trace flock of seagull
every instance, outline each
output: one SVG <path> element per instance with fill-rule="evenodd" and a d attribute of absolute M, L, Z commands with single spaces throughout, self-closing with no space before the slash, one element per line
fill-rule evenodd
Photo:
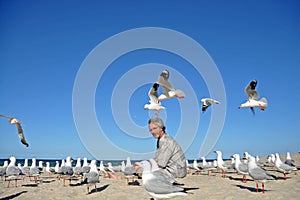
<path fill-rule="evenodd" d="M 162 71 L 157 80 L 150 89 L 148 93 L 149 99 L 149 104 L 144 104 L 144 109 L 155 110 L 157 117 L 160 111 L 166 109 L 165 107 L 161 105 L 161 101 L 164 100 L 176 97 L 181 98 L 185 98 L 185 93 L 179 89 L 175 89 L 169 81 L 170 72 L 166 69 Z M 241 104 L 238 108 L 250 108 L 254 115 L 255 113 L 254 108 L 257 107 L 261 109 L 261 110 L 265 110 L 268 105 L 267 99 L 264 97 L 260 99 L 257 91 L 256 90 L 257 80 L 252 80 L 245 88 L 244 90 L 248 97 L 247 101 Z M 207 108 L 214 104 L 220 104 L 220 102 L 212 98 L 203 98 L 200 100 L 202 104 L 202 112 L 206 112 Z M 158 95 L 158 88 L 162 86 L 162 94 Z"/>
<path fill-rule="evenodd" d="M 41 174 L 55 175 L 57 180 L 63 180 L 63 185 L 66 186 L 65 183 L 68 179 L 71 185 L 72 180 L 77 181 L 76 185 L 86 185 L 88 195 L 90 192 L 90 186 L 94 186 L 97 193 L 96 184 L 100 182 L 100 176 L 106 177 L 109 172 L 115 173 L 122 172 L 122 178 L 126 180 L 126 185 L 136 185 L 135 184 L 134 178 L 142 178 L 143 187 L 154 199 L 169 198 L 176 196 L 183 196 L 188 195 L 188 190 L 197 189 L 199 188 L 188 188 L 181 184 L 168 173 L 160 169 L 154 159 L 140 161 L 132 164 L 129 156 L 126 162 L 122 161 L 120 165 L 113 166 L 109 161 L 105 167 L 102 160 L 97 167 L 98 160 L 93 160 L 89 163 L 87 158 L 83 158 L 83 165 L 81 158 L 77 159 L 76 165 L 71 157 L 61 160 L 61 162 L 57 161 L 55 167 L 50 167 L 50 163 L 46 161 L 46 167 L 41 160 L 37 164 L 36 159 L 32 157 L 31 166 L 28 165 L 28 159 L 25 159 L 23 166 L 16 164 L 16 157 L 10 157 L 9 160 L 4 161 L 4 165 L 0 169 L 0 173 L 1 179 L 5 178 L 8 182 L 7 187 L 9 188 L 12 180 L 16 181 L 14 184 L 17 188 L 17 181 L 21 180 L 25 181 L 25 177 L 29 177 L 30 181 L 34 181 L 38 185 L 38 181 L 42 182 Z M 244 184 L 248 180 L 246 176 L 250 176 L 256 183 L 256 192 L 259 192 L 259 183 L 263 184 L 260 191 L 265 192 L 265 182 L 281 179 L 286 180 L 289 173 L 296 172 L 300 169 L 292 159 L 290 153 L 287 152 L 286 160 L 283 162 L 278 153 L 270 154 L 265 162 L 261 161 L 258 156 L 254 157 L 245 151 L 242 159 L 238 153 L 231 156 L 231 162 L 223 160 L 221 151 L 214 151 L 216 154 L 216 159 L 212 162 L 207 162 L 205 157 L 201 157 L 202 162 L 198 164 L 197 160 L 190 164 L 187 160 L 187 166 L 188 174 L 199 174 L 207 173 L 208 177 L 212 173 L 218 173 L 221 171 L 221 177 L 226 178 L 226 173 L 236 173 L 242 176 L 241 180 Z M 276 176 L 271 172 L 275 170 L 283 174 L 283 177 Z M 131 184 L 129 183 L 128 179 L 132 179 Z M 142 171 L 138 171 L 141 167 Z"/>
<path fill-rule="evenodd" d="M 57 174 L 59 181 L 62 177 L 64 181 L 69 180 L 71 185 L 71 180 L 81 180 L 80 184 L 87 184 L 87 193 L 90 193 L 89 188 L 90 185 L 94 185 L 97 191 L 96 185 L 99 181 L 100 171 L 105 178 L 109 172 L 123 172 L 126 179 L 126 185 L 130 184 L 128 179 L 132 179 L 132 184 L 134 184 L 134 179 L 137 175 L 137 167 L 142 168 L 142 179 L 145 190 L 154 198 L 168 198 L 180 195 L 187 195 L 187 189 L 180 184 L 171 176 L 158 168 L 157 164 L 153 159 L 141 161 L 132 165 L 129 157 L 126 163 L 123 161 L 120 166 L 113 166 L 110 162 L 106 168 L 101 160 L 100 164 L 97 168 L 97 160 L 92 160 L 89 164 L 86 157 L 83 160 L 83 165 L 81 165 L 81 160 L 79 157 L 75 166 L 71 165 L 73 161 L 70 156 L 60 162 L 56 161 L 56 167 L 51 167 L 49 162 L 46 163 L 45 169 L 41 160 L 37 167 L 36 159 L 32 158 L 31 166 L 28 166 L 28 159 L 25 159 L 24 166 L 20 165 L 16 166 L 16 157 L 10 157 L 10 164 L 6 160 L 0 170 L 0 177 L 7 177 L 8 183 L 7 187 L 10 187 L 10 181 L 15 179 L 15 186 L 17 186 L 17 181 L 21 176 L 23 180 L 27 176 L 33 178 L 36 183 L 41 173 Z M 266 170 L 265 166 L 271 165 L 284 174 L 284 181 L 286 178 L 286 174 L 298 170 L 288 152 L 286 161 L 282 162 L 278 154 L 271 154 L 268 158 L 267 163 L 263 163 L 258 157 L 255 158 L 245 151 L 243 161 L 238 153 L 231 156 L 232 161 L 231 164 L 222 160 L 222 151 L 214 151 L 217 155 L 217 159 L 212 163 L 206 161 L 205 157 L 201 157 L 202 161 L 202 165 L 198 164 L 195 159 L 192 165 L 187 162 L 188 171 L 195 169 L 197 174 L 203 171 L 207 171 L 208 175 L 217 169 L 222 171 L 222 177 L 226 177 L 227 170 L 234 170 L 239 174 L 243 175 L 242 182 L 246 182 L 248 174 L 256 183 L 256 191 L 258 191 L 258 183 L 262 183 L 262 192 L 264 192 L 264 182 L 271 180 L 276 180 L 277 178 Z M 148 93 L 149 99 L 149 104 L 144 104 L 144 109 L 155 110 L 158 117 L 160 110 L 167 109 L 161 105 L 161 101 L 175 97 L 180 98 L 184 98 L 185 94 L 182 90 L 174 88 L 169 81 L 169 70 L 163 70 L 156 81 L 150 89 Z M 246 86 L 244 90 L 248 97 L 245 103 L 243 103 L 237 108 L 250 108 L 253 114 L 255 114 L 254 108 L 257 107 L 264 111 L 268 105 L 266 98 L 260 98 L 256 90 L 257 80 L 253 80 Z M 10 124 L 16 124 L 20 140 L 25 146 L 29 146 L 24 136 L 21 124 L 16 118 L 4 115 L 0 115 L 0 117 L 8 118 Z M 201 98 L 202 108 L 202 112 L 206 112 L 207 108 L 214 104 L 220 104 L 220 102 L 211 98 Z M 158 87 L 162 87 L 162 94 L 158 94 Z"/>
<path fill-rule="evenodd" d="M 178 98 L 185 98 L 185 93 L 179 89 L 175 89 L 169 81 L 170 72 L 166 69 L 162 71 L 157 80 L 150 89 L 148 93 L 149 99 L 149 104 L 145 104 L 144 107 L 145 110 L 149 109 L 150 110 L 156 110 L 156 115 L 157 117 L 160 111 L 166 109 L 165 107 L 161 105 L 161 101 L 164 100 L 177 97 Z M 260 99 L 257 91 L 256 90 L 257 80 L 252 80 L 250 84 L 246 86 L 245 91 L 248 97 L 247 101 L 239 106 L 238 108 L 250 108 L 254 115 L 255 113 L 254 108 L 257 107 L 261 109 L 261 110 L 265 110 L 268 105 L 267 101 L 264 97 Z M 21 125 L 20 121 L 13 117 L 0 114 L 0 117 L 7 118 L 9 119 L 9 123 L 17 125 L 18 135 L 21 143 L 28 147 L 29 145 L 26 140 Z M 202 112 L 206 112 L 207 108 L 214 104 L 220 104 L 220 102 L 212 98 L 201 98 L 202 108 Z M 162 86 L 162 94 L 158 95 L 158 88 Z"/>
<path fill-rule="evenodd" d="M 134 183 L 134 177 L 136 177 L 136 167 L 133 165 L 131 163 L 130 157 L 127 158 L 126 165 L 124 160 L 122 161 L 120 166 L 113 166 L 111 162 L 107 162 L 107 166 L 104 166 L 103 161 L 100 161 L 100 165 L 97 167 L 97 160 L 93 160 L 89 163 L 87 158 L 83 158 L 83 165 L 81 158 L 77 158 L 76 165 L 73 164 L 74 160 L 69 156 L 65 159 L 62 159 L 61 162 L 57 161 L 56 162 L 55 166 L 51 167 L 50 162 L 46 162 L 46 166 L 45 167 L 43 161 L 39 161 L 38 166 L 35 158 L 31 158 L 31 166 L 28 165 L 28 159 L 24 159 L 24 163 L 23 167 L 19 162 L 16 166 L 16 158 L 12 156 L 9 160 L 5 160 L 3 165 L 0 169 L 1 180 L 3 180 L 3 176 L 7 182 L 7 188 L 9 188 L 13 179 L 14 181 L 14 186 L 17 187 L 18 185 L 18 180 L 22 180 L 25 181 L 25 177 L 29 177 L 30 181 L 33 181 L 37 184 L 42 181 L 41 174 L 49 175 L 46 178 L 56 175 L 57 180 L 63 180 L 63 185 L 66 186 L 65 182 L 68 181 L 71 186 L 71 181 L 77 181 L 77 184 L 83 185 L 87 185 L 87 194 L 91 193 L 90 192 L 89 187 L 94 184 L 96 192 L 97 190 L 96 184 L 100 182 L 99 178 L 102 174 L 104 178 L 107 177 L 108 172 L 123 172 L 124 176 L 123 176 L 126 180 L 126 184 L 129 185 L 128 180 L 132 178 L 132 183 Z"/>
<path fill-rule="evenodd" d="M 207 163 L 205 157 L 201 157 L 202 161 L 202 165 L 200 165 L 195 159 L 192 165 L 188 163 L 188 168 L 189 170 L 193 169 L 197 171 L 195 172 L 207 171 L 209 176 L 211 171 L 221 170 L 223 179 L 226 177 L 226 172 L 234 170 L 238 174 L 242 175 L 242 182 L 246 182 L 247 180 L 246 176 L 249 175 L 256 183 L 256 192 L 258 192 L 258 183 L 262 183 L 262 191 L 264 194 L 264 182 L 274 180 L 280 179 L 269 172 L 269 167 L 279 172 L 284 174 L 283 179 L 286 180 L 286 174 L 290 173 L 295 172 L 300 169 L 300 166 L 296 167 L 295 161 L 291 157 L 290 153 L 287 152 L 286 160 L 283 162 L 280 157 L 278 153 L 268 155 L 266 163 L 260 160 L 258 156 L 254 157 L 247 152 L 244 152 L 242 161 L 239 154 L 233 154 L 231 157 L 231 163 L 227 162 L 223 160 L 221 151 L 214 151 L 217 155 L 217 159 L 212 163 Z"/>

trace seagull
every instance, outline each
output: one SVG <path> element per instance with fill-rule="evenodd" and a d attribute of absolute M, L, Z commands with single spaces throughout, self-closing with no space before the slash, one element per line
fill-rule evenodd
<path fill-rule="evenodd" d="M 232 156 L 235 160 L 235 169 L 236 169 L 238 173 L 243 175 L 242 182 L 246 183 L 247 179 L 246 180 L 246 175 L 250 174 L 248 172 L 248 164 L 241 162 L 240 157 L 240 155 L 239 154 L 235 154 Z"/>
<path fill-rule="evenodd" d="M 32 158 L 32 162 L 29 173 L 30 177 L 34 177 L 34 180 L 36 184 L 37 182 L 37 178 L 41 173 L 41 169 L 40 171 L 39 167 L 36 166 L 36 159 L 34 158 Z"/>
<path fill-rule="evenodd" d="M 295 166 L 295 162 L 291 157 L 290 152 L 287 152 L 286 159 L 284 163 L 291 166 L 295 167 L 296 165 Z"/>
<path fill-rule="evenodd" d="M 23 145 L 24 144 L 27 148 L 29 145 L 25 139 L 25 138 L 22 127 L 21 128 L 21 124 L 16 118 L 8 116 L 7 116 L 0 114 L 0 117 L 8 118 L 9 119 L 9 123 L 11 124 L 15 124 L 17 126 L 18 134 L 19 138 Z"/>
<path fill-rule="evenodd" d="M 174 175 L 172 175 L 165 170 L 164 170 L 160 168 L 159 167 L 156 161 L 152 158 L 149 161 L 151 166 L 150 169 L 151 167 L 151 172 L 156 176 L 158 176 L 165 180 L 170 182 L 171 183 L 175 185 L 183 185 L 179 183 L 178 183 L 173 176 Z"/>
<path fill-rule="evenodd" d="M 275 156 L 275 167 L 278 171 L 283 173 L 284 175 L 284 180 L 286 180 L 286 175 L 287 173 L 291 173 L 293 171 L 297 171 L 297 168 L 286 164 L 282 162 L 280 158 L 278 153 L 276 153 Z"/>
<path fill-rule="evenodd" d="M 9 188 L 10 184 L 10 182 L 13 178 L 15 181 L 15 187 L 17 187 L 17 184 L 18 176 L 21 175 L 21 171 L 16 165 L 16 158 L 12 156 L 12 157 L 9 158 L 10 162 L 6 169 L 6 175 L 10 178 L 8 179 L 8 183 L 7 187 Z"/>
<path fill-rule="evenodd" d="M 87 184 L 87 194 L 89 194 L 90 193 L 89 188 L 90 185 L 94 185 L 95 187 L 96 192 L 97 190 L 96 183 L 99 183 L 99 175 L 98 170 L 96 164 L 96 160 L 92 160 L 90 164 L 90 170 L 86 175 L 85 173 L 83 184 Z"/>
<path fill-rule="evenodd" d="M 151 165 L 149 161 L 145 160 L 140 162 L 135 163 L 135 164 L 143 169 L 142 177 L 143 185 L 146 191 L 154 198 L 169 198 L 177 196 L 187 196 L 186 189 L 180 186 L 172 184 L 171 182 L 154 174 L 151 170 Z"/>
<path fill-rule="evenodd" d="M 50 166 L 50 162 L 46 162 L 46 169 L 45 167 L 46 173 L 47 171 L 50 177 L 51 175 L 51 174 L 55 173 L 55 169 L 51 167 Z"/>
<path fill-rule="evenodd" d="M 275 180 L 274 177 L 266 173 L 266 171 L 261 168 L 257 166 L 255 159 L 255 158 L 249 155 L 247 158 L 248 162 L 248 166 L 249 174 L 253 179 L 256 183 L 256 192 L 258 192 L 258 183 L 262 183 L 262 191 L 264 194 L 264 183 L 269 180 Z"/>
<path fill-rule="evenodd" d="M 260 160 L 258 155 L 257 154 L 255 158 L 256 162 L 256 164 L 260 167 L 262 167 L 266 164 L 261 160 Z"/>
<path fill-rule="evenodd" d="M 216 168 L 213 164 L 207 163 L 206 159 L 203 155 L 203 157 L 201 157 L 202 161 L 202 166 L 204 170 L 207 170 L 208 174 L 209 175 L 210 175 L 210 171 L 217 169 Z"/>
<path fill-rule="evenodd" d="M 100 162 L 100 167 L 99 168 L 102 173 L 103 173 L 103 177 L 106 178 L 108 175 L 102 160 Z"/>
<path fill-rule="evenodd" d="M 158 115 L 161 109 L 162 110 L 166 108 L 162 106 L 161 107 L 161 103 L 158 99 L 158 92 L 157 92 L 159 85 L 158 83 L 154 83 L 152 87 L 150 89 L 148 93 L 148 95 L 150 99 L 150 101 L 149 99 L 150 104 L 145 104 L 144 106 L 144 110 L 148 109 L 151 110 L 156 110 L 156 114 L 158 117 Z"/>
<path fill-rule="evenodd" d="M 225 171 L 226 171 L 231 168 L 231 165 L 224 162 L 222 158 L 222 152 L 220 151 L 214 151 L 217 155 L 217 163 L 218 169 L 219 167 L 222 171 L 222 177 L 225 178 Z"/>
<path fill-rule="evenodd" d="M 265 98 L 264 97 L 259 100 L 259 96 L 256 90 L 255 89 L 257 84 L 257 80 L 252 80 L 249 85 L 246 86 L 244 92 L 248 95 L 248 99 L 245 103 L 241 104 L 238 108 L 250 108 L 253 114 L 255 114 L 254 107 L 258 107 L 262 110 L 265 110 L 268 105 L 267 99 Z"/>
<path fill-rule="evenodd" d="M 6 160 L 5 160 L 3 165 L 0 169 L 0 172 L 1 180 L 3 180 L 3 176 L 7 175 L 6 174 L 6 170 L 8 165 L 8 161 Z"/>
<path fill-rule="evenodd" d="M 90 167 L 88 161 L 88 160 L 85 156 L 83 159 L 83 163 L 82 167 L 83 173 L 88 173 L 90 171 Z"/>
<path fill-rule="evenodd" d="M 178 89 L 175 90 L 174 88 L 169 81 L 169 71 L 165 69 L 166 70 L 163 70 L 161 74 L 160 74 L 158 78 L 157 83 L 158 84 L 162 87 L 163 91 L 163 92 L 158 98 L 159 102 L 161 100 L 163 100 L 176 97 L 180 98 L 184 98 L 185 96 L 184 92 Z"/>
<path fill-rule="evenodd" d="M 202 105 L 202 112 L 204 113 L 208 107 L 212 105 L 213 104 L 220 104 L 220 102 L 211 98 L 203 98 L 201 99 Z"/>
<path fill-rule="evenodd" d="M 124 170 L 124 174 L 126 179 L 126 184 L 127 186 L 130 178 L 132 179 L 132 185 L 134 184 L 135 170 L 135 168 L 131 163 L 130 157 L 127 157 L 126 165 Z"/>
<path fill-rule="evenodd" d="M 75 167 L 73 169 L 74 175 L 78 176 L 83 174 L 83 170 L 81 166 L 81 158 L 77 158 L 77 161 Z"/>
<path fill-rule="evenodd" d="M 197 174 L 198 174 L 198 176 L 201 171 L 201 169 L 200 169 L 196 159 L 193 161 L 193 168 L 195 169 Z"/>

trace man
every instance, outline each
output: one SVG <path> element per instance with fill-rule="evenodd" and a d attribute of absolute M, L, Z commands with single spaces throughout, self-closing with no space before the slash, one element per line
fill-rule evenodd
<path fill-rule="evenodd" d="M 149 131 L 150 131 L 154 138 L 158 139 L 157 144 L 157 149 L 154 160 L 155 160 L 160 168 L 164 169 L 168 172 L 174 176 L 174 178 L 182 178 L 186 176 L 187 174 L 186 158 L 181 148 L 178 144 L 172 137 L 165 133 L 165 129 L 164 122 L 159 118 L 151 118 L 148 122 Z"/>

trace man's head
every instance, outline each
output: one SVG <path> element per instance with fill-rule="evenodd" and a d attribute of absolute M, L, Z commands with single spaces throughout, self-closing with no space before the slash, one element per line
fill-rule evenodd
<path fill-rule="evenodd" d="M 163 123 L 162 119 L 158 118 L 151 118 L 148 122 L 149 131 L 150 131 L 154 138 L 160 138 L 164 133 L 165 135 L 165 130 L 164 121 Z"/>

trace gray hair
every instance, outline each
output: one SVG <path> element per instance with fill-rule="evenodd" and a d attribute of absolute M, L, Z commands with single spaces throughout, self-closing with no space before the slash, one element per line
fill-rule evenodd
<path fill-rule="evenodd" d="M 155 124 L 159 127 L 163 129 L 165 132 L 165 128 L 163 120 L 157 117 L 155 118 L 153 118 L 149 119 L 148 124 L 149 126 L 150 123 L 154 123 Z"/>

